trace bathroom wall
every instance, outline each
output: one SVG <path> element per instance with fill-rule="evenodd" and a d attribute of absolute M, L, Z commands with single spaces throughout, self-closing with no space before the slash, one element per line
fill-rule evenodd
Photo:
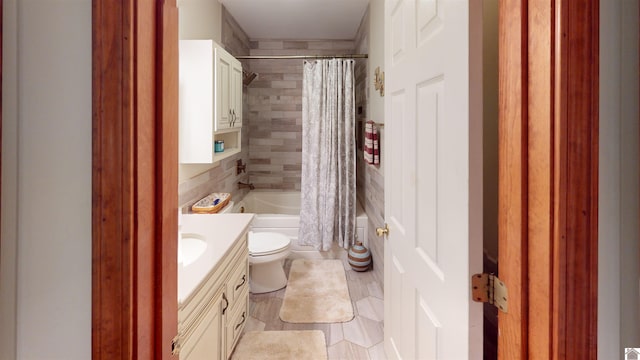
<path fill-rule="evenodd" d="M 614 99 L 614 104 L 620 104 L 620 140 L 612 143 L 620 146 L 620 235 L 620 313 L 621 325 L 620 323 L 621 348 L 640 346 L 640 241 L 638 221 L 640 217 L 640 171 L 639 136 L 640 132 L 638 119 L 640 114 L 639 105 L 639 86 L 638 81 L 639 67 L 639 1 L 623 0 L 621 10 L 620 34 L 621 46 L 620 76 L 619 85 L 621 90 L 619 99 Z M 601 119 L 601 123 L 609 119 Z"/>
<path fill-rule="evenodd" d="M 260 75 L 248 86 L 248 102 L 249 110 L 247 116 L 249 124 L 249 180 L 259 189 L 300 190 L 301 175 L 302 127 L 302 72 L 303 60 L 295 59 L 279 59 L 277 60 L 249 60 L 251 69 Z M 349 54 L 353 52 L 354 44 L 353 40 L 331 40 L 293 41 L 268 39 L 251 41 L 251 55 L 316 55 Z"/>
<path fill-rule="evenodd" d="M 222 10 L 223 6 L 217 1 L 205 0 L 178 0 L 179 20 L 179 35 L 180 39 L 211 39 L 219 43 L 222 41 Z"/>
<path fill-rule="evenodd" d="M 357 199 L 365 208 L 366 202 L 365 197 L 367 189 L 367 169 L 368 165 L 364 162 L 363 156 L 364 136 L 364 127 L 365 123 L 368 119 L 369 109 L 369 98 L 370 96 L 368 86 L 368 59 L 357 59 L 356 64 L 355 80 L 356 86 L 356 128 L 357 146 L 356 167 L 357 167 L 356 176 Z M 361 53 L 368 53 L 369 21 L 369 9 L 367 9 L 356 34 L 355 41 L 356 52 Z M 367 238 L 366 243 L 370 242 Z"/>
<path fill-rule="evenodd" d="M 92 124 L 92 2 L 88 0 L 42 1 L 3 0 L 2 143 L 2 239 L 0 251 L 0 346 L 2 359 L 91 359 L 91 273 L 92 269 L 91 236 L 92 188 L 91 184 Z"/>
<path fill-rule="evenodd" d="M 640 347 L 639 283 L 640 279 L 638 222 L 639 212 L 639 169 L 638 118 L 639 114 L 638 63 L 638 2 L 626 0 L 600 0 L 600 37 L 599 168 L 598 237 L 598 359 L 622 359 L 624 347 Z"/>
<path fill-rule="evenodd" d="M 250 41 L 248 36 L 229 12 L 222 5 L 222 13 L 221 17 L 222 21 L 221 36 L 221 43 L 229 53 L 235 56 L 242 55 L 249 55 L 250 51 Z M 244 60 L 242 60 L 243 69 L 249 70 L 249 64 Z"/>
<path fill-rule="evenodd" d="M 230 192 L 234 201 L 240 201 L 250 189 L 239 189 L 237 183 L 241 181 L 246 183 L 249 179 L 247 172 L 236 175 L 236 162 L 240 160 L 247 165 L 249 154 L 249 128 L 246 115 L 249 111 L 246 99 L 243 103 L 243 119 L 241 152 L 214 165 L 179 165 L 180 174 L 179 185 L 179 206 L 186 212 L 193 203 L 212 192 Z M 222 45 L 231 55 L 249 55 L 249 38 L 229 12 L 215 1 L 210 3 L 216 3 L 220 7 L 220 23 L 219 39 L 213 39 Z M 209 13 L 213 12 L 209 4 L 198 9 L 194 4 L 199 4 L 199 0 L 191 4 L 187 12 L 183 13 L 180 7 L 181 31 L 186 28 L 185 33 L 199 35 L 203 33 L 192 28 L 202 27 L 197 24 L 198 18 L 192 20 L 190 16 L 199 11 Z M 217 32 L 210 29 L 203 35 L 214 36 Z M 243 87 L 243 99 L 247 98 L 247 88 Z M 244 69 L 249 70 L 246 60 L 243 64 Z M 189 26 L 181 24 L 184 22 L 190 22 Z M 207 24 L 206 28 L 213 28 L 211 24 Z M 187 37 L 180 32 L 181 39 Z"/>
<path fill-rule="evenodd" d="M 384 71 L 384 0 L 372 0 L 362 20 L 355 41 L 357 53 L 369 53 L 368 61 L 360 60 L 357 75 L 357 121 L 373 120 L 378 123 L 384 123 L 384 97 L 375 89 L 373 81 L 375 68 L 379 66 Z M 357 195 L 368 216 L 368 244 L 372 254 L 374 264 L 373 271 L 374 276 L 379 285 L 383 289 L 384 271 L 384 239 L 376 236 L 375 228 L 384 225 L 384 128 L 379 128 L 381 165 L 377 166 L 369 165 L 364 162 L 362 148 L 357 149 Z M 363 141 L 363 128 L 358 141 Z M 360 106 L 362 106 L 362 114 L 358 114 Z"/>

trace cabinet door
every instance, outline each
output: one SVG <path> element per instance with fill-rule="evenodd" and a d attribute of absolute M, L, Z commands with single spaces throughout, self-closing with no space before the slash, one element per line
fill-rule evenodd
<path fill-rule="evenodd" d="M 233 81 L 233 63 L 237 60 L 221 48 L 216 48 L 216 76 L 217 80 L 216 95 L 216 131 L 229 128 L 231 124 L 232 117 L 233 101 L 232 83 Z"/>
<path fill-rule="evenodd" d="M 222 313 L 223 306 L 228 306 L 228 304 L 223 298 L 223 293 L 219 291 L 201 315 L 201 318 L 193 330 L 188 333 L 179 353 L 180 360 L 199 360 L 203 359 L 216 360 L 221 360 L 226 358 L 226 342 L 224 338 L 225 331 L 224 317 Z"/>
<path fill-rule="evenodd" d="M 232 98 L 232 114 L 231 127 L 242 127 L 242 106 L 243 108 L 242 100 L 243 80 L 242 67 L 241 63 L 236 59 L 233 64 L 232 73 L 232 79 L 231 90 L 233 95 Z"/>

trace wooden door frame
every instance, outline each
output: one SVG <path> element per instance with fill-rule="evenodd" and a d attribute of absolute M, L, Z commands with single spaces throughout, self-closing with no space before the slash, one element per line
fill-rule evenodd
<path fill-rule="evenodd" d="M 93 29 L 93 75 L 92 240 L 92 359 L 171 359 L 171 340 L 177 333 L 177 198 L 177 157 L 178 25 L 176 0 L 118 2 L 95 0 L 92 7 Z"/>
<path fill-rule="evenodd" d="M 0 0 L 0 189 L 2 184 L 2 129 L 3 119 L 2 115 L 3 111 L 3 94 L 2 89 L 3 79 L 2 75 L 3 65 L 3 58 L 2 60 L 3 49 L 3 0 Z M 2 248 L 1 245 L 2 244 L 1 233 L 0 235 L 0 249 Z M 2 195 L 0 190 L 0 199 L 1 201 L 1 195 Z M 0 217 L 1 219 L 1 212 Z"/>
<path fill-rule="evenodd" d="M 597 264 L 598 0 L 592 0 L 500 1 L 500 93 L 499 210 L 500 274 L 510 290 L 509 314 L 500 313 L 499 355 L 501 359 L 562 358 L 567 354 L 577 358 L 595 358 L 597 349 Z M 176 268 L 177 194 L 177 13 L 175 0 L 148 2 L 94 0 L 93 5 L 93 275 L 92 354 L 95 359 L 132 358 L 171 358 L 170 343 L 177 330 Z"/>
<path fill-rule="evenodd" d="M 499 359 L 561 359 L 569 355 L 573 358 L 595 359 L 597 355 L 597 218 L 598 196 L 599 0 L 530 0 L 500 2 L 499 19 L 499 87 L 500 91 L 499 148 L 499 258 L 500 276 L 509 288 L 509 313 L 499 314 Z"/>

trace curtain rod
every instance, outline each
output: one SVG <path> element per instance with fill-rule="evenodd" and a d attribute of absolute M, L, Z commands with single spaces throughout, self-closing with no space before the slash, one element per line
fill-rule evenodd
<path fill-rule="evenodd" d="M 368 58 L 368 54 L 351 54 L 349 55 L 243 55 L 235 56 L 235 58 L 240 60 L 247 59 L 245 60 L 262 59 L 331 59 L 335 58 L 339 59 L 346 58 L 354 58 L 352 59 L 361 58 Z"/>

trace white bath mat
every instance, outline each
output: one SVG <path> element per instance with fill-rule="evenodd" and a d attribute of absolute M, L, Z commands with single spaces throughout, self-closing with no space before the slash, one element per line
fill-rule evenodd
<path fill-rule="evenodd" d="M 336 260 L 296 259 L 292 263 L 282 306 L 280 312 L 280 317 L 283 321 L 293 323 L 327 323 L 346 322 L 352 320 L 354 316 L 353 308 L 347 285 L 346 277 L 342 261 Z"/>
<path fill-rule="evenodd" d="M 303 331 L 250 331 L 244 334 L 240 340 L 232 356 L 232 360 L 255 360 L 288 359 L 311 359 L 326 360 L 327 356 L 326 343 L 324 333 L 319 330 L 307 330 Z"/>

